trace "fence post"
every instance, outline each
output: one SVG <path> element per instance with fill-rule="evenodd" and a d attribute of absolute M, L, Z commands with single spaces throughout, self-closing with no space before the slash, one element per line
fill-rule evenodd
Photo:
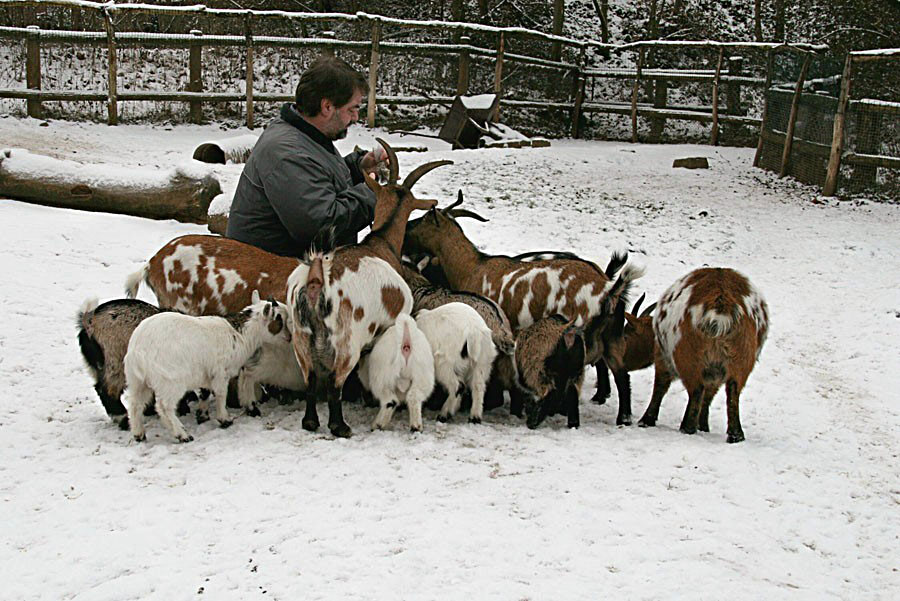
<path fill-rule="evenodd" d="M 191 30 L 190 33 L 193 37 L 189 49 L 189 80 L 188 89 L 192 92 L 202 92 L 202 31 L 198 30 Z M 194 99 L 190 101 L 190 113 L 189 117 L 191 122 L 199 124 L 202 120 L 202 101 Z"/>
<path fill-rule="evenodd" d="M 469 76 L 470 56 L 467 48 L 463 48 L 460 52 L 458 76 L 457 95 L 466 95 L 468 91 L 469 81 Z M 468 46 L 471 40 L 470 36 L 464 35 L 460 37 L 460 45 Z"/>
<path fill-rule="evenodd" d="M 791 109 L 784 142 L 781 165 L 779 173 L 779 177 L 784 177 L 787 173 L 791 153 L 796 122 L 799 110 L 799 106 L 802 96 L 803 87 L 812 57 L 811 53 L 807 53 L 802 64 L 801 72 L 796 84 L 795 91 L 792 101 Z"/>
<path fill-rule="evenodd" d="M 739 82 L 729 81 L 726 88 L 726 105 L 728 114 L 739 115 L 743 115 L 743 110 L 741 104 L 741 86 Z M 728 58 L 728 74 L 732 77 L 739 77 L 743 75 L 743 57 L 739 56 L 732 56 Z"/>
<path fill-rule="evenodd" d="M 763 106 L 758 141 L 753 163 L 753 167 L 759 167 L 763 143 L 763 135 L 767 127 L 768 113 L 768 100 L 774 66 L 774 60 L 775 52 L 772 48 L 767 51 L 767 61 L 766 76 L 764 86 Z"/>
<path fill-rule="evenodd" d="M 841 82 L 841 90 L 834 122 L 832 143 L 823 191 L 825 196 L 832 196 L 836 193 L 843 143 L 846 109 L 848 104 L 851 86 L 851 57 L 848 53 L 845 62 Z"/>
<path fill-rule="evenodd" d="M 371 55 L 369 73 L 369 88 L 367 104 L 367 125 L 371 128 L 375 128 L 377 72 L 379 67 L 380 51 L 380 41 L 382 26 L 381 21 L 376 19 L 372 24 L 371 41 Z"/>
<path fill-rule="evenodd" d="M 632 131 L 632 143 L 637 143 L 638 139 L 637 130 L 637 101 L 641 78 L 642 70 L 642 65 L 644 61 L 645 49 L 641 46 L 639 53 L 639 57 L 637 65 L 636 76 L 632 91 L 632 104 L 631 109 Z"/>
<path fill-rule="evenodd" d="M 499 122 L 500 114 L 500 105 L 499 101 L 502 96 L 502 78 L 504 55 L 504 32 L 501 32 L 499 38 L 497 50 L 497 56 L 495 65 L 494 82 L 494 93 L 497 95 L 498 99 L 497 109 L 493 116 L 493 122 Z"/>
<path fill-rule="evenodd" d="M 246 45 L 246 125 L 249 129 L 253 129 L 254 125 L 254 102 L 253 98 L 254 92 L 254 53 L 252 33 L 251 18 L 249 13 L 245 17 L 244 25 Z"/>
<path fill-rule="evenodd" d="M 28 89 L 41 90 L 41 70 L 40 47 L 40 30 L 38 26 L 34 25 L 27 26 L 26 43 L 26 85 Z M 30 118 L 42 119 L 42 108 L 40 98 L 34 99 L 29 98 L 26 102 L 27 114 Z"/>
<path fill-rule="evenodd" d="M 107 97 L 108 125 L 118 125 L 117 91 L 117 47 L 114 26 L 110 15 L 108 11 L 104 9 L 103 14 L 107 36 L 108 72 L 108 92 Z"/>
<path fill-rule="evenodd" d="M 654 83 L 654 89 L 653 108 L 666 108 L 667 102 L 668 80 L 657 78 Z M 664 116 L 654 117 L 651 121 L 650 140 L 653 144 L 661 141 L 666 121 Z"/>
<path fill-rule="evenodd" d="M 865 105 L 859 105 L 856 110 L 857 123 L 856 130 L 856 142 L 852 152 L 860 154 L 880 154 L 883 120 L 882 114 L 870 110 L 866 110 Z M 875 186 L 877 177 L 877 165 L 853 165 L 850 178 L 854 189 L 870 188 Z"/>
<path fill-rule="evenodd" d="M 716 71 L 713 84 L 712 101 L 712 127 L 710 141 L 711 145 L 716 146 L 718 142 L 719 128 L 719 90 L 722 62 L 723 64 L 724 49 L 720 47 L 718 54 L 717 61 Z"/>
<path fill-rule="evenodd" d="M 583 72 L 583 67 L 585 63 L 585 48 L 582 46 L 576 69 L 573 72 L 573 79 L 574 105 L 572 113 L 572 126 L 571 133 L 572 137 L 577 139 L 580 135 L 580 124 L 586 79 Z"/>

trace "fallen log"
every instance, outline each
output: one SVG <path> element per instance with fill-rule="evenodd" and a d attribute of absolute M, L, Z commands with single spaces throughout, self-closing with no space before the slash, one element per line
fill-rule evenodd
<path fill-rule="evenodd" d="M 0 151 L 0 196 L 45 205 L 94 211 L 112 212 L 159 219 L 172 219 L 197 223 L 206 223 L 209 204 L 214 197 L 221 193 L 221 187 L 215 176 L 201 166 L 186 163 L 164 171 L 153 168 L 97 164 L 84 164 L 33 154 L 23 149 L 13 148 Z"/>

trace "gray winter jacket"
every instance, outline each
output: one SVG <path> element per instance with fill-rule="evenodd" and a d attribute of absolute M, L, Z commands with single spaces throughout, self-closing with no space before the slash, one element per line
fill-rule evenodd
<path fill-rule="evenodd" d="M 374 217 L 375 196 L 364 182 L 358 163 L 364 152 L 356 152 L 344 157 L 340 156 L 329 139 L 302 118 L 292 104 L 284 104 L 280 117 L 270 122 L 254 147 L 241 175 L 231 206 L 226 236 L 280 255 L 302 257 L 314 242 L 320 246 L 324 240 L 316 235 L 327 237 L 329 228 L 333 228 L 337 245 L 357 242 L 357 232 L 369 226 Z"/>

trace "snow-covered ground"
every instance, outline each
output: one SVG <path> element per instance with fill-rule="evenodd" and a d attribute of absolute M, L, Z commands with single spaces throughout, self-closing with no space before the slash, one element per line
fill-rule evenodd
<path fill-rule="evenodd" d="M 416 192 L 449 202 L 462 187 L 468 205 L 491 219 L 490 223 L 463 222 L 466 232 L 488 252 L 568 249 L 605 264 L 612 250 L 626 248 L 648 271 L 637 288 L 655 299 L 675 278 L 700 265 L 731 266 L 747 274 L 768 299 L 772 320 L 769 340 L 743 394 L 741 411 L 746 443 L 726 445 L 723 391 L 711 406 L 711 433 L 686 436 L 677 431 L 687 394 L 673 384 L 656 429 L 615 426 L 616 398 L 603 407 L 590 404 L 595 378 L 591 371 L 582 394 L 582 427 L 568 431 L 561 416 L 530 432 L 504 408 L 487 413 L 484 425 L 438 424 L 428 412 L 425 432 L 410 436 L 399 415 L 391 432 L 368 432 L 375 410 L 349 405 L 345 411 L 355 436 L 347 441 L 302 431 L 299 407 L 264 404 L 262 419 L 239 417 L 228 431 L 183 419 L 196 441 L 180 446 L 151 418 L 146 443 L 136 444 L 106 418 L 78 352 L 74 315 L 85 297 L 120 298 L 125 278 L 169 239 L 203 226 L 57 209 L 0 199 L 2 283 L 0 287 L 0 579 L 3 599 L 285 599 L 811 599 L 900 599 L 897 553 L 900 530 L 898 455 L 900 368 L 900 206 L 822 199 L 815 190 L 752 168 L 752 150 L 695 146 L 660 146 L 556 140 L 551 148 L 450 152 L 443 142 L 378 133 L 396 144 L 428 145 L 433 152 L 401 154 L 401 174 L 427 159 L 451 158 L 457 163 L 423 177 Z M 67 159 L 167 169 L 188 157 L 198 142 L 246 132 L 206 126 L 120 127 L 0 118 L 0 144 Z M 652 369 L 632 374 L 635 413 L 642 414 L 652 386 Z M 710 170 L 671 169 L 673 158 L 708 156 Z M 357 127 L 340 148 L 370 143 L 375 133 Z M 216 167 L 226 190 L 233 188 L 241 166 Z"/>

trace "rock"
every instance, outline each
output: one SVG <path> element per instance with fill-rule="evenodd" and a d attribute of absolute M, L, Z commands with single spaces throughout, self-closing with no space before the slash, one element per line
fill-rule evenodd
<path fill-rule="evenodd" d="M 686 158 L 675 159 L 673 163 L 673 168 L 702 169 L 710 168 L 706 157 L 688 157 Z"/>

